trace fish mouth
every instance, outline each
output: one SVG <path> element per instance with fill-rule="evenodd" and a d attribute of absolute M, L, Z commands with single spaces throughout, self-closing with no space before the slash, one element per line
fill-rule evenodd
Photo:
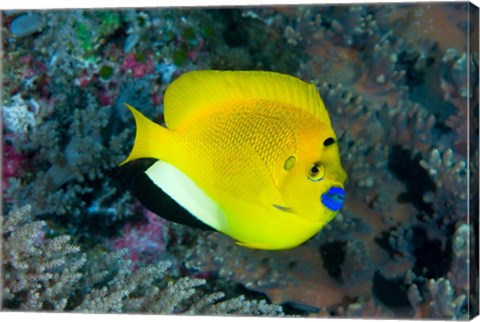
<path fill-rule="evenodd" d="M 345 192 L 343 188 L 334 186 L 332 186 L 329 190 L 321 195 L 321 200 L 322 204 L 330 210 L 335 211 L 337 211 L 341 209 L 343 205 L 345 196 Z"/>

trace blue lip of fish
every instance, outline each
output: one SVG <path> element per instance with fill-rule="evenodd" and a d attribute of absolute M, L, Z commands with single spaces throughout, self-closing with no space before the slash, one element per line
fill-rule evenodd
<path fill-rule="evenodd" d="M 327 192 L 321 195 L 321 200 L 323 205 L 324 205 L 329 209 L 333 211 L 336 211 L 342 208 L 344 202 L 345 194 L 344 189 L 343 189 L 339 187 L 331 187 Z"/>

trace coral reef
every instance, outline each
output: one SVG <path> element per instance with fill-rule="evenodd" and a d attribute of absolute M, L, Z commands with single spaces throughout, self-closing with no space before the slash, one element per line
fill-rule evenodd
<path fill-rule="evenodd" d="M 466 281 L 477 274 L 479 267 L 473 265 L 475 251 L 473 229 L 479 224 L 474 212 L 469 212 L 467 198 L 478 201 L 478 193 L 468 189 L 468 180 L 479 180 L 468 175 L 466 146 L 470 145 L 473 158 L 477 157 L 478 130 L 468 124 L 467 115 L 478 103 L 478 81 L 472 76 L 472 83 L 467 83 L 466 55 L 458 55 L 456 49 L 449 49 L 442 55 L 433 44 L 411 47 L 419 38 L 407 41 L 397 36 L 389 27 L 394 16 L 392 6 L 351 6 L 340 8 L 310 6 L 259 10 L 256 14 L 262 20 L 272 19 L 279 29 L 286 24 L 283 35 L 292 43 L 303 46 L 310 57 L 296 74 L 317 84 L 330 111 L 333 124 L 339 134 L 342 160 L 349 177 L 347 203 L 332 223 L 306 244 L 291 251 L 273 253 L 253 251 L 234 247 L 212 237 L 198 244 L 191 253 L 187 265 L 195 270 L 216 272 L 240 282 L 252 290 L 267 294 L 273 302 L 287 303 L 301 312 L 322 316 L 446 318 L 463 319 L 476 310 L 474 290 Z M 434 101 L 422 101 L 415 92 L 420 84 L 425 90 L 441 95 Z M 426 76 L 437 66 L 441 73 L 434 84 L 424 84 Z M 208 257 L 205 249 L 214 249 L 223 256 Z M 467 7 L 435 8 L 459 13 Z M 472 56 L 470 71 L 478 74 L 478 65 Z M 429 106 L 440 101 L 440 107 Z M 468 128 L 475 137 L 467 136 Z"/>
<path fill-rule="evenodd" d="M 164 275 L 171 264 L 168 260 L 143 266 L 136 270 L 132 270 L 132 261 L 123 258 L 129 250 L 125 248 L 116 252 L 98 252 L 82 253 L 80 247 L 71 243 L 70 235 L 61 235 L 54 238 L 47 238 L 48 231 L 46 222 L 32 219 L 32 207 L 27 205 L 10 212 L 2 222 L 4 243 L 3 258 L 3 293 L 4 307 L 10 309 L 20 309 L 24 311 L 47 311 L 103 312 L 144 312 L 162 314 L 174 313 L 220 315 L 228 314 L 281 316 L 283 314 L 281 306 L 269 304 L 264 300 L 247 300 L 242 296 L 221 301 L 225 294 L 219 291 L 208 294 L 198 288 L 206 283 L 205 279 L 186 277 L 171 280 Z"/>
<path fill-rule="evenodd" d="M 317 317 L 468 319 L 478 313 L 478 146 L 479 142 L 478 7 L 462 2 L 372 5 L 316 5 L 202 9 L 198 8 L 2 12 L 3 221 L 3 309 L 37 311 L 185 313 L 216 315 L 291 315 Z M 141 160 L 118 169 L 119 162 L 126 157 L 133 140 L 134 123 L 123 104 L 127 102 L 162 125 L 163 121 L 163 94 L 170 81 L 192 69 L 263 69 L 290 73 L 316 85 L 327 107 L 339 141 L 342 163 L 348 175 L 345 205 L 336 218 L 312 239 L 295 249 L 271 252 L 241 248 L 225 236 L 167 222 L 144 209 L 131 194 L 131 179 L 150 165 L 152 160 Z"/>

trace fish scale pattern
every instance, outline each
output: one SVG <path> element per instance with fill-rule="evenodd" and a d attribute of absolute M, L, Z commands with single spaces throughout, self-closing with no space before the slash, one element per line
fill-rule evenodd
<path fill-rule="evenodd" d="M 224 186 L 224 190 L 236 195 L 248 194 L 247 198 L 251 198 L 262 190 L 265 182 L 274 170 L 276 160 L 281 156 L 287 155 L 295 149 L 295 140 L 292 133 L 287 129 L 271 122 L 273 115 L 255 113 L 256 107 L 251 104 L 238 106 L 234 111 L 216 113 L 206 116 L 202 122 L 198 122 L 182 134 L 181 143 L 176 146 L 189 150 L 184 154 L 176 153 L 172 158 L 172 164 L 177 164 L 180 169 L 198 181 L 213 180 Z M 247 191 L 242 190 L 243 180 L 248 181 L 251 188 Z M 177 155 L 186 155 L 182 160 L 174 160 Z M 248 176 L 241 175 L 248 166 Z M 191 164 L 201 165 L 192 169 Z M 283 142 L 278 141 L 279 137 L 283 137 Z M 205 144 L 206 140 L 210 144 Z M 210 171 L 213 167 L 214 171 Z"/>

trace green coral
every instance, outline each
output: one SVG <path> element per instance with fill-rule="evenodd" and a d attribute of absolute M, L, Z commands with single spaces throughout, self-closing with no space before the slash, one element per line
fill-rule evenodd
<path fill-rule="evenodd" d="M 112 33 L 121 27 L 122 20 L 121 17 L 120 13 L 116 11 L 100 11 L 96 13 L 100 21 L 99 26 L 99 30 L 101 35 L 108 35 Z"/>
<path fill-rule="evenodd" d="M 87 53 L 91 51 L 93 47 L 92 44 L 92 37 L 89 29 L 85 24 L 81 23 L 77 23 L 76 28 L 76 33 L 82 45 L 83 50 Z"/>

